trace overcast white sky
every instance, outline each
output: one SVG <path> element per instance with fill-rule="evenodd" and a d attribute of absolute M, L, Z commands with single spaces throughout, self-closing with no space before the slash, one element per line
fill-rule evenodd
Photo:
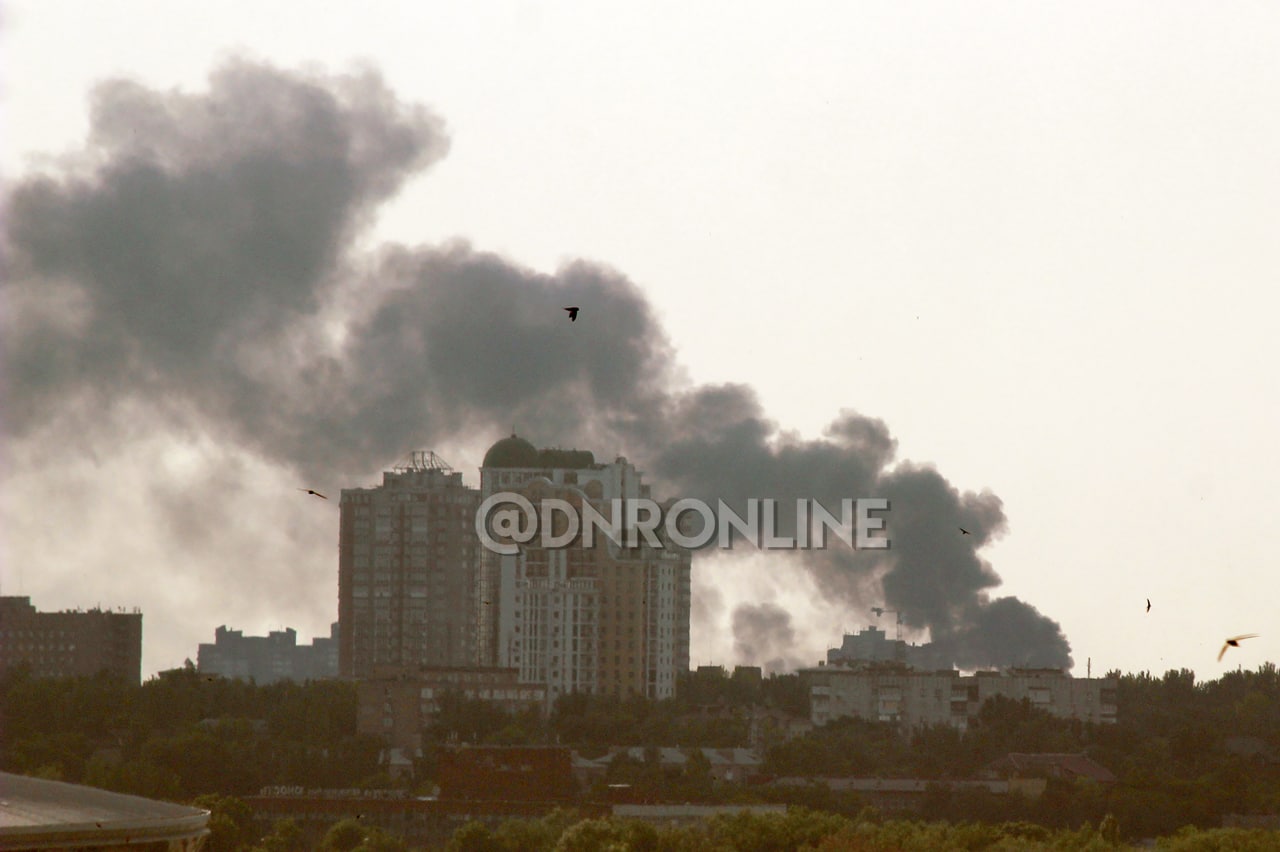
<path fill-rule="evenodd" d="M 1278 282 L 1280 278 L 1280 7 L 1264 3 L 844 3 L 758 4 L 101 2 L 6 2 L 3 13 L 3 176 L 8 183 L 84 146 L 92 85 L 122 75 L 156 88 L 201 92 L 213 67 L 232 54 L 340 73 L 360 63 L 376 67 L 399 98 L 427 105 L 448 123 L 450 153 L 385 206 L 363 244 L 467 242 L 546 273 L 579 256 L 610 265 L 638 284 L 655 306 L 691 383 L 749 383 L 779 427 L 813 438 L 844 408 L 883 419 L 899 442 L 898 458 L 933 463 L 961 491 L 991 490 L 1003 500 L 1009 533 L 982 551 L 1012 593 L 1062 624 L 1079 674 L 1188 667 L 1202 678 L 1280 658 L 1276 558 L 1280 417 Z M 30 595 L 42 610 L 98 604 L 144 608 L 144 673 L 181 664 L 223 622 L 256 634 L 288 624 L 306 641 L 336 619 L 336 508 L 302 502 L 271 522 L 230 513 L 225 534 L 175 554 L 156 535 L 145 486 L 211 459 L 237 459 L 238 488 L 261 499 L 304 482 L 239 448 L 206 446 L 200 436 L 138 433 L 116 446 L 66 446 L 62 458 L 4 466 L 2 593 Z M 791 608 L 812 661 L 872 615 L 833 610 L 796 571 L 756 558 L 748 564 L 702 563 L 695 579 L 711 615 L 694 629 L 694 661 L 735 662 L 728 615 L 735 602 L 781 599 Z M 209 566 L 247 543 L 262 550 L 257 572 L 284 576 L 252 589 Z M 479 460 L 498 430 L 435 448 L 476 485 Z M 1224 635 L 1262 633 L 1216 663 Z M 626 447 L 592 447 L 609 458 Z"/>

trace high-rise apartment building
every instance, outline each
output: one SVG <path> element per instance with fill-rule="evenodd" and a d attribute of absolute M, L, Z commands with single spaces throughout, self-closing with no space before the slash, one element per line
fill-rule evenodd
<path fill-rule="evenodd" d="M 266 636 L 244 636 L 242 631 L 220 626 L 215 630 L 215 643 L 202 643 L 198 646 L 197 667 L 199 672 L 246 680 L 251 679 L 261 686 L 286 679 L 300 682 L 337 677 L 338 671 L 339 624 L 331 625 L 330 638 L 316 637 L 311 645 L 297 645 L 296 632 L 291 627 L 281 631 L 272 631 Z"/>
<path fill-rule="evenodd" d="M 588 547 L 581 536 L 563 547 L 542 547 L 538 538 L 523 544 L 511 556 L 482 549 L 478 614 L 481 663 L 518 669 L 521 682 L 546 684 L 548 703 L 565 693 L 579 692 L 664 698 L 674 696 L 677 674 L 689 671 L 690 552 L 669 542 L 659 529 L 660 545 L 622 546 L 599 534 Z M 584 502 L 611 520 L 617 507 L 614 501 L 649 497 L 649 489 L 633 466 L 622 457 L 609 464 L 597 463 L 589 451 L 538 448 L 514 435 L 491 446 L 481 468 L 481 500 L 502 492 L 518 492 L 536 504 L 549 496 L 567 501 L 581 517 Z"/>
<path fill-rule="evenodd" d="M 463 485 L 462 477 L 432 453 L 416 452 L 399 468 L 386 472 L 379 487 L 342 489 L 339 546 L 339 669 L 342 676 L 367 677 L 380 665 L 447 667 L 475 665 L 477 655 L 477 599 L 478 540 L 473 527 L 480 492 Z"/>
<path fill-rule="evenodd" d="M 36 677 L 90 676 L 104 670 L 109 671 L 136 685 L 141 679 L 142 614 L 136 608 L 131 612 L 92 609 L 88 611 L 38 612 L 27 597 L 0 597 L 0 673 L 17 664 L 27 663 Z"/>

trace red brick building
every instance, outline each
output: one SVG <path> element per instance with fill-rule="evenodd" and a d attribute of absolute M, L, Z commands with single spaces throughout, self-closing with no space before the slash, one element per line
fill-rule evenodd
<path fill-rule="evenodd" d="M 534 747 L 496 747 L 476 746 L 443 750 L 439 757 L 439 782 L 441 799 L 456 800 L 549 801 L 569 800 L 577 791 L 573 775 L 570 749 L 552 746 Z"/>

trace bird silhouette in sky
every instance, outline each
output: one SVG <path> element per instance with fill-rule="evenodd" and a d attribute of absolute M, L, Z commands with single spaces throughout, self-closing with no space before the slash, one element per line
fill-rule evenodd
<path fill-rule="evenodd" d="M 313 495 L 322 499 L 328 499 L 325 495 L 318 492 L 312 489 L 304 488 L 298 488 L 298 490 L 306 493 L 310 495 Z"/>
<path fill-rule="evenodd" d="M 565 307 L 564 310 L 569 313 L 569 319 L 575 322 L 580 308 L 576 306 L 572 307 Z"/>
<path fill-rule="evenodd" d="M 1146 612 L 1149 612 L 1151 608 L 1151 602 L 1149 598 L 1147 598 Z"/>
<path fill-rule="evenodd" d="M 958 528 L 962 534 L 963 535 L 970 535 L 971 533 L 967 530 L 962 527 Z"/>
<path fill-rule="evenodd" d="M 1239 647 L 1239 642 L 1244 639 L 1257 637 L 1259 634 L 1245 634 L 1226 639 L 1218 657 L 1219 662 L 1223 658 L 1229 647 Z"/>

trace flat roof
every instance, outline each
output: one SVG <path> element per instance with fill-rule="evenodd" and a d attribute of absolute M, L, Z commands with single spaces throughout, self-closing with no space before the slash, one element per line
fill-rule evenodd
<path fill-rule="evenodd" d="M 208 832 L 209 811 L 85 786 L 0 772 L 0 849 L 47 849 L 139 843 L 200 837 Z"/>

